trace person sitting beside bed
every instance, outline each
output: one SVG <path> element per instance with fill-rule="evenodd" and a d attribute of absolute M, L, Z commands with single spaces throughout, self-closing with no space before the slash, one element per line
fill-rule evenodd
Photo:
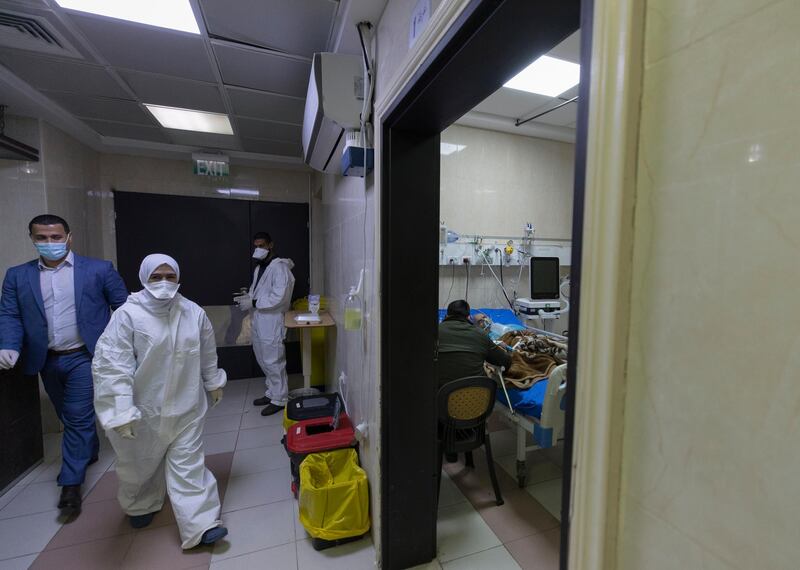
<path fill-rule="evenodd" d="M 470 314 L 470 305 L 464 300 L 456 300 L 448 305 L 445 319 L 439 324 L 438 335 L 438 386 L 440 387 L 453 380 L 468 377 L 485 375 L 484 362 L 508 369 L 512 363 L 509 352 L 498 346 L 471 321 Z"/>

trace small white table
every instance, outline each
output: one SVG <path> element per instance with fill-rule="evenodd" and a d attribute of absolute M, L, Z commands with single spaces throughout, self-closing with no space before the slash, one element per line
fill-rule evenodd
<path fill-rule="evenodd" d="M 331 315 L 326 311 L 319 311 L 320 322 L 297 322 L 294 318 L 298 315 L 308 315 L 308 311 L 286 311 L 284 323 L 287 329 L 301 329 L 303 349 L 302 350 L 302 371 L 304 378 L 304 387 L 308 389 L 311 385 L 312 361 L 312 340 L 311 329 L 319 327 L 330 327 L 335 326 L 335 322 Z"/>

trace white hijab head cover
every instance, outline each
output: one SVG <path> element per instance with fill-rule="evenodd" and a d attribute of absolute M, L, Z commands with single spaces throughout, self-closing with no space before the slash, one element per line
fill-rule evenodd
<path fill-rule="evenodd" d="M 167 313 L 178 296 L 168 299 L 157 299 L 146 289 L 146 285 L 150 277 L 155 270 L 162 265 L 166 264 L 174 270 L 180 281 L 180 271 L 178 263 L 170 256 L 163 254 L 150 254 L 142 261 L 139 272 L 139 278 L 144 289 L 134 295 L 141 304 L 154 313 Z"/>
<path fill-rule="evenodd" d="M 178 263 L 171 257 L 166 254 L 151 254 L 145 257 L 141 264 L 139 272 L 139 278 L 143 288 L 147 283 L 152 273 L 160 266 L 165 264 L 171 267 L 176 273 L 178 277 L 178 281 L 180 281 L 180 271 Z"/>

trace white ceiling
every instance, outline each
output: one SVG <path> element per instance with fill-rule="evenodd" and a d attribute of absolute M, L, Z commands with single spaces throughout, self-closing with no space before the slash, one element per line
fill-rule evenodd
<path fill-rule="evenodd" d="M 578 85 L 556 97 L 550 97 L 502 87 L 478 105 L 458 123 L 491 128 L 494 124 L 498 130 L 532 136 L 562 140 L 573 140 L 577 117 L 577 102 L 571 103 L 544 115 L 519 127 L 515 127 L 515 121 L 526 119 L 556 106 L 578 95 Z M 551 50 L 547 55 L 575 63 L 580 63 L 580 32 L 576 31 Z"/>
<path fill-rule="evenodd" d="M 125 147 L 169 148 L 237 151 L 245 155 L 266 155 L 284 162 L 301 164 L 301 127 L 312 54 L 321 51 L 360 53 L 354 23 L 365 19 L 377 23 L 387 0 L 190 0 L 202 34 L 196 35 L 62 9 L 54 0 L 0 0 L 0 11 L 35 17 L 61 41 L 65 49 L 42 44 L 42 49 L 31 49 L 30 43 L 9 45 L 0 26 L 0 92 L 11 114 L 30 114 L 45 106 L 51 115 L 58 115 L 59 126 L 70 125 L 84 141 L 88 132 L 106 146 L 116 143 Z M 235 135 L 216 135 L 163 129 L 144 107 L 148 103 L 223 113 L 230 117 Z"/>

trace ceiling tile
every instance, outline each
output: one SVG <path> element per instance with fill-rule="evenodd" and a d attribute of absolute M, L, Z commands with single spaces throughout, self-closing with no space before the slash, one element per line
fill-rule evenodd
<path fill-rule="evenodd" d="M 303 99 L 267 93 L 228 87 L 227 91 L 232 104 L 233 110 L 236 115 L 267 120 L 274 120 L 298 124 L 302 124 L 305 104 Z"/>
<path fill-rule="evenodd" d="M 217 86 L 213 84 L 181 79 L 160 75 L 124 70 L 117 70 L 138 96 L 142 102 L 189 109 L 224 113 L 226 110 Z"/>
<path fill-rule="evenodd" d="M 567 100 L 579 95 L 579 85 L 576 85 L 558 96 L 558 98 L 563 100 Z"/>
<path fill-rule="evenodd" d="M 530 115 L 533 110 L 556 99 L 550 97 L 502 87 L 473 109 L 477 111 L 512 118 L 521 118 L 527 115 Z"/>
<path fill-rule="evenodd" d="M 316 52 L 326 51 L 333 20 L 338 3 L 328 0 L 238 0 L 234 2 L 227 0 L 200 0 L 202 11 L 210 34 L 214 36 L 265 47 L 310 58 Z"/>
<path fill-rule="evenodd" d="M 242 139 L 244 150 L 248 152 L 252 152 L 256 153 L 296 157 L 301 157 L 302 153 L 301 145 L 297 144 L 280 141 L 249 139 Z"/>
<path fill-rule="evenodd" d="M 144 112 L 136 102 L 126 100 L 98 98 L 66 93 L 45 91 L 44 94 L 78 117 L 150 125 L 154 125 L 148 114 Z"/>
<path fill-rule="evenodd" d="M 550 51 L 548 54 L 552 57 L 575 63 L 580 63 L 580 29 L 569 36 Z"/>
<path fill-rule="evenodd" d="M 167 143 L 170 142 L 160 128 L 140 125 L 93 120 L 84 119 L 84 122 L 101 135 L 106 136 Z"/>
<path fill-rule="evenodd" d="M 130 22 L 73 13 L 68 13 L 70 17 L 99 52 L 111 65 L 122 68 L 159 73 L 210 82 L 215 81 L 204 44 L 200 36 Z"/>
<path fill-rule="evenodd" d="M 0 62 L 11 70 L 15 74 L 34 87 L 41 89 L 77 93 L 87 95 L 121 98 L 129 98 L 128 93 L 100 66 L 78 62 L 66 59 L 62 60 L 49 59 L 35 56 L 20 51 L 2 50 L 0 54 Z"/>
<path fill-rule="evenodd" d="M 240 147 L 235 136 L 179 130 L 167 129 L 166 132 L 175 144 L 191 146 L 203 149 L 228 149 L 235 150 Z"/>
<path fill-rule="evenodd" d="M 212 42 L 220 67 L 224 83 L 228 85 L 246 87 L 259 90 L 300 97 L 306 97 L 311 63 L 264 52 L 249 48 L 243 48 L 217 42 Z"/>
<path fill-rule="evenodd" d="M 238 131 L 239 135 L 246 138 L 259 139 L 267 139 L 290 142 L 300 144 L 302 137 L 302 127 L 303 126 L 241 118 L 237 118 Z"/>

